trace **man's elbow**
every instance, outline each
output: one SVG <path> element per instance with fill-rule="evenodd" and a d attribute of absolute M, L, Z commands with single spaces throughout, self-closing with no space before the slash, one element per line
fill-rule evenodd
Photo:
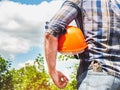
<path fill-rule="evenodd" d="M 57 38 L 58 37 L 56 37 L 51 34 L 47 32 L 46 31 L 44 39 L 46 40 L 53 41 L 55 40 L 56 42 Z"/>

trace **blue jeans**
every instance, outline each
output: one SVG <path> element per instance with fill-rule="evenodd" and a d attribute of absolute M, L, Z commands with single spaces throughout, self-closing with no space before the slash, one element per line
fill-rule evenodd
<path fill-rule="evenodd" d="M 78 82 L 82 82 L 81 83 L 79 86 L 78 90 L 120 90 L 120 78 L 115 77 L 111 75 L 108 75 L 105 71 L 101 72 L 94 72 L 93 70 L 89 70 L 85 72 L 80 76 L 78 76 Z"/>

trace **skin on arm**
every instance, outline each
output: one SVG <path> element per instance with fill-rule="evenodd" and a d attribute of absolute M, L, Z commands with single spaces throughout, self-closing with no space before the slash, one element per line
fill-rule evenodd
<path fill-rule="evenodd" d="M 64 88 L 67 84 L 68 83 L 68 78 L 61 72 L 57 70 L 56 70 L 56 57 L 57 57 L 57 51 L 58 51 L 58 38 L 57 38 L 60 35 L 60 31 L 62 34 L 63 28 L 65 28 L 66 26 L 69 25 L 70 22 L 73 21 L 76 17 L 77 16 L 77 10 L 74 7 L 71 7 L 71 5 L 68 4 L 64 4 L 64 6 L 56 14 L 50 21 L 47 29 L 48 32 L 45 33 L 45 37 L 44 38 L 45 41 L 44 41 L 44 51 L 45 51 L 45 58 L 46 58 L 47 64 L 48 66 L 49 73 L 53 81 L 57 87 L 59 87 L 59 88 Z M 52 34 L 50 34 L 51 32 L 50 31 L 53 31 L 53 33 Z M 53 28 L 54 30 L 49 30 Z M 54 36 L 54 34 L 56 34 L 56 37 Z M 66 14 L 68 15 L 66 16 Z M 49 31 L 50 33 L 48 33 Z M 76 1 L 79 1 L 79 0 Z M 55 30 L 55 33 L 54 33 Z M 73 0 L 74 1 L 74 0 Z M 53 34 L 53 35 L 52 35 Z"/>
<path fill-rule="evenodd" d="M 64 88 L 67 84 L 68 80 L 66 76 L 61 72 L 56 70 L 56 60 L 57 54 L 58 42 L 58 38 L 57 38 L 50 34 L 46 32 L 45 35 L 44 41 L 45 40 L 44 42 L 45 56 L 47 62 L 48 68 L 49 73 L 52 79 L 56 86 L 60 88 Z"/>

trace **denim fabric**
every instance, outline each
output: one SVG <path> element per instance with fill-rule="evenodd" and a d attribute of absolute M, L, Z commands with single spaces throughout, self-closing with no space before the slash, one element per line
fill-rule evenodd
<path fill-rule="evenodd" d="M 91 70 L 87 70 L 89 71 L 83 73 L 82 75 L 78 77 L 78 81 L 80 84 L 81 81 L 81 84 L 79 86 L 78 90 L 120 90 L 120 78 L 115 77 L 111 75 L 109 75 L 105 72 L 95 72 Z"/>

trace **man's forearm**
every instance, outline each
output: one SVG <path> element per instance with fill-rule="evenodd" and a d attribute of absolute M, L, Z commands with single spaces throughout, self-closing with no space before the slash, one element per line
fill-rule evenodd
<path fill-rule="evenodd" d="M 58 43 L 58 39 L 52 35 L 48 33 L 46 33 L 45 36 L 45 46 L 44 44 L 45 48 L 44 46 L 45 50 L 45 55 L 48 67 L 49 73 L 54 73 L 56 70 L 56 59 L 57 53 Z"/>

